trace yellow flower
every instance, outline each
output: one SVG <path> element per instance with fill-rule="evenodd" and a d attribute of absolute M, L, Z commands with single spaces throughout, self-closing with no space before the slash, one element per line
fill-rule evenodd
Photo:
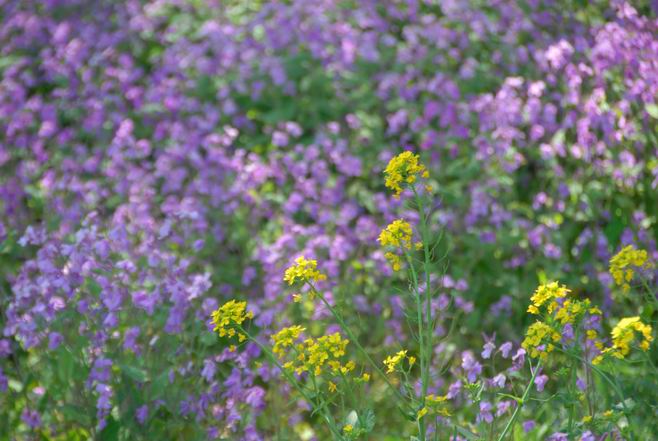
<path fill-rule="evenodd" d="M 231 337 L 238 335 L 242 342 L 247 337 L 237 331 L 233 328 L 242 324 L 247 319 L 252 319 L 255 315 L 250 311 L 246 311 L 247 305 L 247 301 L 238 302 L 234 300 L 230 300 L 215 311 L 212 312 L 212 317 L 211 322 L 214 326 L 213 331 L 217 331 L 220 337 L 226 336 Z"/>
<path fill-rule="evenodd" d="M 545 323 L 537 321 L 527 329 L 526 336 L 522 343 L 522 347 L 529 352 L 530 356 L 534 358 L 540 357 L 542 359 L 546 359 L 548 354 L 554 349 L 554 346 L 550 343 L 559 341 L 561 337 L 559 333 Z"/>
<path fill-rule="evenodd" d="M 353 426 L 350 424 L 346 424 L 343 428 L 343 432 L 348 435 L 352 433 L 353 431 Z"/>
<path fill-rule="evenodd" d="M 347 339 L 343 339 L 338 332 L 327 336 L 323 336 L 316 339 L 309 338 L 300 343 L 295 345 L 295 341 L 304 329 L 298 326 L 285 328 L 272 337 L 275 343 L 273 351 L 282 359 L 286 354 L 285 348 L 294 347 L 296 355 L 295 359 L 284 364 L 284 368 L 294 371 L 299 374 L 306 372 L 312 372 L 316 377 L 322 374 L 324 366 L 328 365 L 334 373 L 347 373 L 355 368 L 354 362 L 349 362 L 344 366 L 338 361 L 345 353 L 345 349 L 349 342 Z"/>
<path fill-rule="evenodd" d="M 630 345 L 635 338 L 635 332 L 642 334 L 642 340 L 640 343 L 640 348 L 644 351 L 648 350 L 651 342 L 653 341 L 652 328 L 650 325 L 642 323 L 638 316 L 624 318 L 613 328 L 612 332 L 613 350 L 620 353 L 622 357 L 627 355 L 630 351 Z"/>
<path fill-rule="evenodd" d="M 421 418 L 429 412 L 446 417 L 452 416 L 446 404 L 448 397 L 444 395 L 445 396 L 437 396 L 433 394 L 425 396 L 425 406 L 419 411 L 417 415 L 417 419 Z"/>
<path fill-rule="evenodd" d="M 363 382 L 368 382 L 370 379 L 370 375 L 368 373 L 364 373 L 361 378 Z"/>
<path fill-rule="evenodd" d="M 306 259 L 304 256 L 300 256 L 295 260 L 295 264 L 286 269 L 283 281 L 287 281 L 290 286 L 297 281 L 307 282 L 308 281 L 321 281 L 326 279 L 326 276 L 317 270 L 317 260 Z"/>
<path fill-rule="evenodd" d="M 563 298 L 567 296 L 571 291 L 564 285 L 560 286 L 557 282 L 549 282 L 551 283 L 541 285 L 537 288 L 531 298 L 531 304 L 528 308 L 528 312 L 534 314 L 539 314 L 539 308 L 549 302 L 549 313 L 552 313 L 557 306 L 556 299 Z"/>
<path fill-rule="evenodd" d="M 389 224 L 379 235 L 378 240 L 382 246 L 389 246 L 409 250 L 412 248 L 412 241 L 413 231 L 411 225 L 403 219 L 398 219 Z M 385 253 L 385 257 L 389 262 L 394 271 L 400 271 L 402 261 L 399 255 L 389 251 Z"/>
<path fill-rule="evenodd" d="M 389 224 L 380 234 L 378 240 L 382 246 L 388 246 L 399 247 L 407 249 L 411 249 L 411 243 L 413 232 L 412 228 L 409 223 L 402 219 L 398 219 Z"/>
<path fill-rule="evenodd" d="M 384 171 L 385 179 L 385 186 L 394 191 L 394 197 L 398 199 L 402 191 L 402 186 L 408 184 L 414 184 L 416 181 L 419 174 L 424 178 L 430 177 L 424 165 L 420 163 L 419 156 L 407 151 L 405 151 L 390 160 Z"/>
<path fill-rule="evenodd" d="M 582 418 L 582 422 L 584 423 L 588 423 L 592 421 L 592 416 L 587 415 Z"/>
<path fill-rule="evenodd" d="M 407 350 L 401 350 L 392 356 L 388 356 L 383 362 L 387 368 L 387 373 L 391 373 L 395 371 L 396 366 L 402 362 L 407 356 Z M 414 360 L 415 363 L 415 357 Z"/>
<path fill-rule="evenodd" d="M 328 388 L 329 392 L 334 393 L 336 392 L 337 388 L 337 386 L 331 381 L 329 381 L 328 384 Z"/>
<path fill-rule="evenodd" d="M 273 353 L 277 355 L 281 358 L 285 355 L 284 349 L 292 346 L 299 337 L 301 333 L 306 329 L 300 326 L 292 326 L 283 328 L 277 333 L 271 337 L 274 343 L 273 349 Z"/>
<path fill-rule="evenodd" d="M 632 245 L 628 245 L 621 250 L 614 256 L 610 260 L 609 264 L 610 274 L 612 275 L 616 285 L 622 286 L 622 291 L 626 294 L 630 289 L 630 285 L 635 273 L 632 267 L 649 269 L 655 266 L 648 259 L 648 254 L 646 250 L 638 250 Z"/>

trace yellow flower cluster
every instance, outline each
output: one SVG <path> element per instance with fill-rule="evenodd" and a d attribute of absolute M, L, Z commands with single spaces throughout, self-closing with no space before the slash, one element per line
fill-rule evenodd
<path fill-rule="evenodd" d="M 601 314 L 600 310 L 596 307 L 590 308 L 591 301 L 588 299 L 581 301 L 570 299 L 564 301 L 555 314 L 555 320 L 559 321 L 563 325 L 576 322 L 585 312 L 589 312 L 591 314 Z"/>
<path fill-rule="evenodd" d="M 411 225 L 403 219 L 399 219 L 394 221 L 383 230 L 381 232 L 378 238 L 379 243 L 383 246 L 388 246 L 410 250 L 412 247 L 412 241 L 413 231 Z M 385 257 L 389 262 L 394 271 L 399 271 L 401 268 L 402 259 L 396 254 L 390 251 L 385 253 Z M 416 247 L 423 246 L 419 242 Z"/>
<path fill-rule="evenodd" d="M 525 338 L 522 343 L 522 347 L 529 352 L 530 356 L 534 358 L 540 357 L 543 360 L 547 359 L 548 353 L 553 351 L 554 347 L 553 343 L 558 342 L 561 338 L 561 334 L 547 324 L 540 321 L 537 321 L 528 328 Z"/>
<path fill-rule="evenodd" d="M 293 361 L 286 362 L 283 366 L 286 369 L 293 370 L 298 374 L 305 372 L 311 372 L 316 376 L 321 375 L 325 366 L 328 365 L 331 369 L 333 373 L 347 373 L 353 370 L 355 367 L 354 363 L 350 361 L 344 365 L 341 364 L 339 359 L 345 354 L 345 349 L 349 342 L 347 339 L 343 339 L 338 332 L 327 336 L 323 336 L 316 339 L 309 338 L 298 344 L 293 344 L 303 330 L 301 327 L 291 327 L 285 328 L 274 336 L 275 346 L 274 352 L 281 358 L 285 358 L 286 352 L 282 350 L 288 347 L 292 347 L 295 353 L 295 357 Z"/>
<path fill-rule="evenodd" d="M 300 256 L 295 260 L 295 264 L 286 269 L 283 280 L 287 282 L 291 285 L 298 281 L 306 282 L 309 281 L 321 281 L 326 279 L 326 276 L 317 270 L 317 260 L 306 259 L 304 256 Z"/>
<path fill-rule="evenodd" d="M 271 337 L 274 343 L 273 349 L 273 353 L 282 358 L 285 354 L 284 349 L 288 348 L 294 345 L 296 341 L 305 329 L 300 326 L 292 326 L 283 328 L 277 333 Z"/>
<path fill-rule="evenodd" d="M 392 356 L 388 356 L 383 362 L 387 369 L 386 373 L 390 373 L 394 372 L 397 366 L 404 361 L 405 358 L 408 359 L 409 365 L 410 367 L 415 364 L 416 358 L 412 356 L 407 356 L 407 350 L 401 350 Z"/>
<path fill-rule="evenodd" d="M 380 234 L 378 240 L 382 246 L 390 246 L 411 249 L 411 243 L 413 232 L 411 225 L 403 219 L 398 219 L 389 224 Z"/>
<path fill-rule="evenodd" d="M 419 156 L 407 151 L 405 151 L 390 160 L 384 171 L 385 177 L 385 186 L 394 191 L 394 197 L 398 199 L 402 191 L 402 186 L 406 184 L 412 184 L 417 181 L 418 174 L 425 178 L 430 177 L 424 165 L 420 163 Z"/>
<path fill-rule="evenodd" d="M 211 322 L 214 326 L 213 331 L 217 331 L 220 337 L 226 336 L 231 337 L 238 335 L 240 343 L 246 339 L 246 335 L 235 330 L 235 326 L 240 325 L 247 319 L 252 319 L 255 315 L 250 311 L 246 311 L 247 305 L 247 301 L 238 302 L 234 300 L 230 300 L 215 311 L 212 312 L 212 318 Z"/>
<path fill-rule="evenodd" d="M 611 355 L 622 360 L 630 351 L 630 346 L 635 339 L 635 332 L 641 334 L 642 339 L 639 345 L 641 350 L 646 351 L 648 350 L 653 339 L 651 326 L 642 322 L 638 316 L 624 318 L 612 329 L 612 346 L 603 350 L 601 355 L 598 356 L 591 362 L 596 365 L 600 363 L 605 355 Z"/>
<path fill-rule="evenodd" d="M 558 282 L 549 282 L 551 283 L 541 285 L 537 288 L 531 298 L 531 303 L 528 308 L 527 312 L 534 314 L 539 314 L 541 307 L 548 303 L 548 312 L 551 314 L 558 305 L 555 299 L 563 298 L 567 296 L 571 291 L 563 285 L 561 287 Z"/>
<path fill-rule="evenodd" d="M 609 264 L 610 272 L 614 279 L 616 284 L 622 287 L 622 292 L 627 293 L 630 289 L 630 285 L 635 273 L 633 268 L 643 268 L 648 269 L 654 266 L 648 259 L 648 254 L 646 250 L 637 250 L 632 245 L 628 245 L 611 258 Z"/>
<path fill-rule="evenodd" d="M 418 411 L 417 415 L 417 419 L 419 420 L 430 412 L 434 414 L 446 417 L 452 416 L 446 404 L 448 397 L 444 395 L 445 396 L 437 396 L 433 394 L 425 396 L 425 406 Z"/>

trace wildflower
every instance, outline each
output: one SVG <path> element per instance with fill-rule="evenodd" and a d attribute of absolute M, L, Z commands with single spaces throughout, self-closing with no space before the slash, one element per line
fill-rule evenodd
<path fill-rule="evenodd" d="M 227 337 L 232 337 L 238 334 L 241 342 L 247 337 L 235 330 L 234 326 L 239 326 L 247 319 L 252 319 L 254 316 L 253 312 L 246 310 L 247 306 L 247 301 L 238 302 L 234 300 L 230 300 L 216 310 L 212 312 L 212 318 L 211 322 L 214 326 L 213 331 L 217 331 L 220 337 L 229 336 Z"/>
<path fill-rule="evenodd" d="M 401 350 L 392 356 L 388 356 L 383 362 L 387 368 L 387 373 L 391 373 L 395 371 L 395 369 L 407 356 L 407 350 Z"/>
<path fill-rule="evenodd" d="M 394 271 L 399 271 L 401 268 L 401 262 L 402 264 L 401 258 L 397 255 L 391 252 L 387 252 L 384 256 L 388 261 Z"/>
<path fill-rule="evenodd" d="M 297 354 L 295 360 L 287 362 L 282 366 L 286 369 L 293 370 L 298 374 L 305 372 L 310 372 L 317 377 L 322 374 L 325 365 L 329 365 L 335 373 L 339 372 L 343 373 L 347 373 L 354 369 L 355 365 L 352 361 L 343 366 L 338 361 L 345 353 L 346 346 L 349 344 L 349 340 L 342 338 L 338 332 L 327 336 L 322 336 L 316 339 L 309 338 L 296 345 L 294 343 L 304 329 L 298 326 L 283 329 L 273 337 L 275 344 L 273 351 L 282 359 L 285 355 L 283 349 L 294 346 Z"/>
<path fill-rule="evenodd" d="M 426 396 L 425 400 L 426 404 L 432 408 L 433 412 L 446 417 L 451 415 L 451 414 L 445 404 L 448 399 L 448 395 L 439 396 L 432 394 Z"/>
<path fill-rule="evenodd" d="M 417 414 L 417 420 L 419 420 L 428 413 L 428 408 L 426 407 L 424 407 L 420 409 Z"/>
<path fill-rule="evenodd" d="M 419 156 L 407 151 L 405 151 L 390 160 L 384 171 L 385 177 L 385 186 L 394 191 L 394 197 L 398 199 L 402 191 L 402 186 L 406 184 L 412 184 L 417 181 L 418 174 L 425 178 L 430 177 L 424 165 L 420 163 Z"/>
<path fill-rule="evenodd" d="M 364 382 L 366 382 L 370 381 L 370 375 L 368 373 L 364 373 L 361 377 L 361 380 Z"/>
<path fill-rule="evenodd" d="M 545 323 L 540 321 L 536 321 L 527 330 L 525 339 L 522 343 L 523 348 L 529 351 L 531 357 L 535 358 L 539 357 L 545 360 L 548 354 L 554 349 L 553 343 L 560 341 L 561 335 L 550 326 Z"/>
<path fill-rule="evenodd" d="M 643 268 L 648 269 L 654 266 L 648 259 L 648 254 L 646 250 L 638 250 L 632 245 L 628 245 L 621 250 L 614 256 L 610 260 L 609 265 L 610 273 L 614 280 L 616 285 L 622 286 L 622 292 L 627 293 L 630 289 L 630 283 L 634 276 L 634 267 L 639 269 Z"/>
<path fill-rule="evenodd" d="M 527 312 L 534 314 L 539 314 L 539 308 L 548 303 L 549 303 L 548 309 L 550 314 L 557 306 L 556 299 L 563 298 L 567 296 L 571 291 L 563 285 L 561 286 L 556 282 L 549 282 L 551 283 L 541 285 L 536 289 L 531 299 L 531 304 L 528 308 Z"/>
<path fill-rule="evenodd" d="M 622 358 L 630 352 L 630 345 L 633 341 L 635 337 L 635 332 L 640 332 L 643 338 L 640 344 L 640 348 L 644 351 L 648 351 L 651 341 L 653 341 L 652 332 L 652 327 L 641 322 L 639 317 L 633 317 L 623 318 L 613 329 L 611 334 L 613 343 L 613 354 L 618 358 Z"/>
<path fill-rule="evenodd" d="M 402 219 L 398 219 L 389 224 L 380 234 L 378 240 L 382 246 L 390 246 L 411 249 L 411 243 L 413 231 L 409 223 Z"/>
<path fill-rule="evenodd" d="M 350 424 L 346 424 L 343 428 L 343 432 L 347 435 L 351 434 L 353 431 L 353 426 Z"/>
<path fill-rule="evenodd" d="M 304 256 L 300 256 L 295 260 L 295 264 L 286 269 L 283 281 L 287 281 L 290 286 L 297 281 L 307 282 L 310 281 L 321 281 L 326 279 L 326 276 L 317 270 L 317 260 L 306 259 Z"/>
<path fill-rule="evenodd" d="M 336 392 L 337 388 L 336 384 L 331 381 L 329 381 L 328 384 L 328 388 L 329 392 L 334 393 Z"/>
<path fill-rule="evenodd" d="M 284 349 L 292 346 L 299 337 L 302 332 L 305 331 L 305 328 L 298 326 L 292 326 L 283 328 L 277 333 L 271 337 L 274 342 L 273 353 L 277 355 L 281 358 L 285 354 Z"/>
<path fill-rule="evenodd" d="M 540 375 L 535 378 L 534 382 L 536 386 L 536 388 L 538 392 L 542 392 L 549 378 L 545 375 Z"/>

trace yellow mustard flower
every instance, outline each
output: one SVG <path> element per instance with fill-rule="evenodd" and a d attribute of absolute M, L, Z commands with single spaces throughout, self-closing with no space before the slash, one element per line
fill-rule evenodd
<path fill-rule="evenodd" d="M 643 351 L 647 351 L 653 338 L 652 333 L 652 326 L 643 323 L 638 316 L 624 318 L 613 328 L 612 333 L 613 348 L 623 356 L 626 356 L 630 351 L 630 344 L 635 340 L 635 332 L 642 334 L 642 340 L 640 343 L 640 347 Z"/>
<path fill-rule="evenodd" d="M 648 269 L 654 266 L 648 259 L 648 254 L 646 250 L 638 250 L 632 245 L 628 245 L 621 250 L 609 260 L 609 266 L 610 274 L 612 275 L 616 285 L 622 286 L 622 292 L 627 293 L 630 289 L 630 285 L 635 273 L 634 268 L 640 269 L 643 268 Z"/>
<path fill-rule="evenodd" d="M 343 431 L 346 435 L 350 435 L 353 431 L 353 427 L 351 424 L 347 424 L 343 427 Z"/>
<path fill-rule="evenodd" d="M 531 304 L 528 308 L 528 312 L 534 314 L 539 314 L 540 310 L 539 309 L 546 304 L 548 304 L 548 312 L 552 313 L 557 306 L 556 299 L 563 298 L 567 296 L 571 292 L 567 287 L 556 282 L 551 282 L 539 286 L 535 291 L 531 298 Z"/>
<path fill-rule="evenodd" d="M 317 260 L 307 259 L 303 256 L 299 256 L 293 265 L 286 269 L 283 280 L 291 285 L 298 281 L 304 282 L 311 281 L 321 281 L 326 279 L 326 276 L 317 270 Z"/>
<path fill-rule="evenodd" d="M 388 225 L 379 235 L 378 240 L 382 246 L 390 246 L 411 249 L 411 243 L 413 232 L 411 225 L 403 219 L 397 219 Z"/>
<path fill-rule="evenodd" d="M 400 197 L 404 185 L 410 185 L 415 183 L 419 175 L 425 178 L 430 177 L 424 165 L 420 161 L 419 156 L 407 151 L 405 151 L 390 160 L 384 171 L 385 179 L 385 186 L 393 191 L 395 199 Z"/>
<path fill-rule="evenodd" d="M 394 221 L 382 230 L 378 238 L 379 243 L 383 246 L 387 246 L 409 250 L 412 248 L 412 241 L 413 231 L 411 225 L 403 219 L 399 219 Z M 402 260 L 400 256 L 392 252 L 388 251 L 385 256 L 394 271 L 400 271 Z"/>
<path fill-rule="evenodd" d="M 354 369 L 355 365 L 352 361 L 342 366 L 338 361 L 345 353 L 346 346 L 349 344 L 349 340 L 342 338 L 339 333 L 319 337 L 317 339 L 309 338 L 298 344 L 293 344 L 303 330 L 303 328 L 298 327 L 293 327 L 289 328 L 285 328 L 274 336 L 275 346 L 274 352 L 282 359 L 287 355 L 285 349 L 291 346 L 294 350 L 295 356 L 294 361 L 289 361 L 283 365 L 285 369 L 293 370 L 298 374 L 305 372 L 309 372 L 316 376 L 321 375 L 325 366 L 328 365 L 334 373 L 347 373 Z"/>
<path fill-rule="evenodd" d="M 271 336 L 274 343 L 273 349 L 273 353 L 282 358 L 285 354 L 284 348 L 285 349 L 292 346 L 299 337 L 304 330 L 305 332 L 305 328 L 300 326 L 292 326 L 283 328 L 277 333 Z"/>
<path fill-rule="evenodd" d="M 446 404 L 449 398 L 445 395 L 441 396 L 430 394 L 425 397 L 425 406 L 418 411 L 417 415 L 417 419 L 420 419 L 424 416 L 431 412 L 432 414 L 447 417 L 452 416 Z"/>
<path fill-rule="evenodd" d="M 387 356 L 387 357 L 383 362 L 387 369 L 386 373 L 391 373 L 395 371 L 396 367 L 407 357 L 407 350 L 401 350 L 395 354 L 391 356 Z M 410 357 L 410 365 L 412 365 L 411 360 L 412 358 L 415 363 L 415 357 Z"/>
<path fill-rule="evenodd" d="M 547 358 L 548 353 L 552 352 L 554 348 L 553 343 L 557 342 L 561 339 L 561 335 L 549 325 L 540 321 L 536 321 L 527 329 L 526 336 L 522 343 L 522 347 L 529 352 L 530 356 L 534 358 L 540 357 L 543 360 Z"/>
<path fill-rule="evenodd" d="M 233 337 L 237 334 L 241 342 L 247 337 L 235 329 L 235 327 L 241 325 L 245 320 L 254 318 L 253 312 L 246 310 L 247 306 L 247 301 L 240 301 L 231 300 L 212 312 L 212 317 L 211 322 L 214 326 L 213 331 L 217 331 L 220 337 Z"/>

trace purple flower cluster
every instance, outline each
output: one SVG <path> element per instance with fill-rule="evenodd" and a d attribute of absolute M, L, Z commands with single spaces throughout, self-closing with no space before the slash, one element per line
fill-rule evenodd
<path fill-rule="evenodd" d="M 382 165 L 401 149 L 417 149 L 430 170 L 436 192 L 431 208 L 433 225 L 447 233 L 443 245 L 453 250 L 447 275 L 432 279 L 438 293 L 432 311 L 436 318 L 451 304 L 474 320 L 467 325 L 474 336 L 473 322 L 492 327 L 498 317 L 522 311 L 540 270 L 594 295 L 608 291 L 607 260 L 618 244 L 639 243 L 657 258 L 654 199 L 658 184 L 653 110 L 658 92 L 658 21 L 617 0 L 597 20 L 585 21 L 551 1 L 494 1 L 487 12 L 463 2 L 359 1 L 353 8 L 336 1 L 266 2 L 256 10 L 216 6 L 216 2 L 48 0 L 8 0 L 0 8 L 0 208 L 0 250 L 4 283 L 0 299 L 0 393 L 15 394 L 7 379 L 23 381 L 15 360 L 25 363 L 33 350 L 54 366 L 73 366 L 60 369 L 95 403 L 94 424 L 101 431 L 117 408 L 142 425 L 165 415 L 214 436 L 260 440 L 271 427 L 256 428 L 256 418 L 265 408 L 267 389 L 280 386 L 253 342 L 233 350 L 209 337 L 208 316 L 228 296 L 248 297 L 264 335 L 288 321 L 281 272 L 296 254 L 317 258 L 328 280 L 320 286 L 331 301 L 369 318 L 386 317 L 385 328 L 373 330 L 373 346 L 407 340 L 403 301 L 393 293 L 396 280 L 375 240 L 382 226 L 401 215 L 412 222 L 415 216 L 383 190 Z M 18 413 L 25 426 L 58 425 L 51 412 L 60 401 L 73 402 L 72 392 L 52 384 L 41 403 L 25 403 Z M 488 342 L 481 354 L 484 361 L 499 354 L 517 370 L 523 365 L 524 350 Z M 474 383 L 484 371 L 472 350 L 461 353 L 459 375 Z M 511 405 L 480 401 L 480 419 L 486 422 Z M 487 388 L 509 388 L 507 371 L 487 377 Z M 511 324 L 498 332 L 518 341 L 520 331 Z M 327 311 L 316 307 L 313 318 L 327 317 Z M 300 421 L 301 407 L 290 419 Z"/>

